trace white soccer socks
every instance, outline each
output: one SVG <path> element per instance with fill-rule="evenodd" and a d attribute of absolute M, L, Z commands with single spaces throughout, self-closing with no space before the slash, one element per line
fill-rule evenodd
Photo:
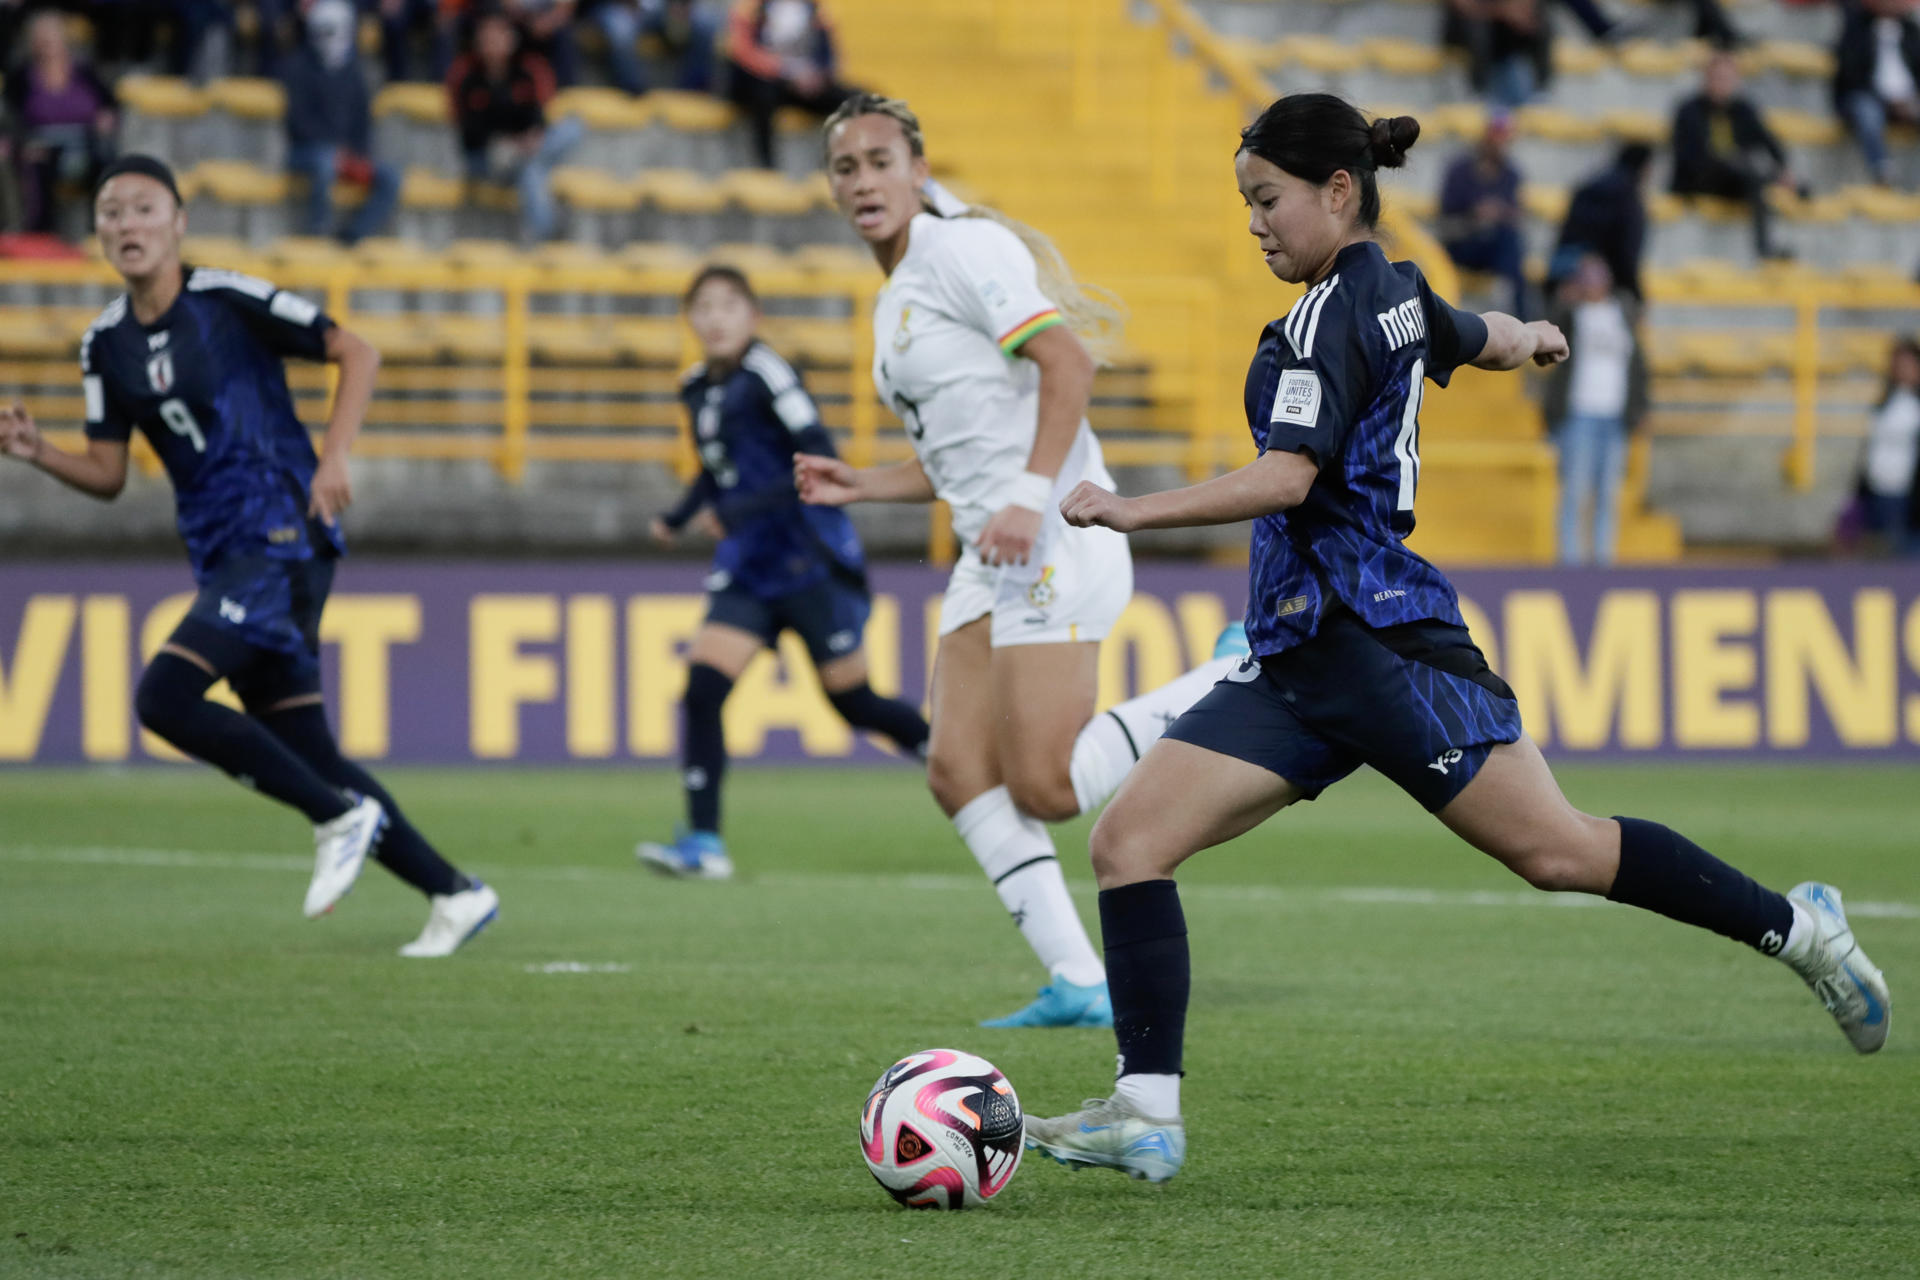
<path fill-rule="evenodd" d="M 1170 682 L 1095 716 L 1080 732 L 1073 749 L 1069 769 L 1075 796 L 1082 813 L 1091 812 L 1111 797 L 1134 764 L 1173 722 L 1241 661 L 1237 655 L 1210 660 Z"/>
<path fill-rule="evenodd" d="M 1105 980 L 1104 966 L 1089 939 L 1068 892 L 1051 837 L 1042 823 L 1018 811 L 1006 786 L 998 786 L 973 799 L 951 820 L 1036 955 L 1051 975 L 1078 986 L 1098 984 Z"/>

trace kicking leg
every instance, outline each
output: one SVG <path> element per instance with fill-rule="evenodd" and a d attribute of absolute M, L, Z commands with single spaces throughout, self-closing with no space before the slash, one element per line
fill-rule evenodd
<path fill-rule="evenodd" d="M 1003 780 L 995 682 L 997 654 L 990 648 L 990 620 L 982 618 L 943 637 L 936 658 L 932 698 L 932 726 L 928 762 L 929 786 L 1051 978 L 1036 1003 L 991 1025 L 1107 1025 L 1108 1012 L 1102 967 L 1066 888 L 1052 839 L 1042 822 L 1018 803 L 1016 794 Z"/>
<path fill-rule="evenodd" d="M 1107 1166 L 1159 1183 L 1177 1174 L 1186 1153 L 1179 1090 L 1190 973 L 1187 931 L 1173 872 L 1190 855 L 1246 832 L 1301 796 L 1301 790 L 1266 768 L 1182 741 L 1158 742 L 1127 780 L 1094 829 L 1090 848 L 1100 890 L 1100 909 L 1119 1060 L 1119 1077 L 1112 1097 L 1081 1112 L 1050 1119 L 1027 1117 L 1027 1144 L 1062 1163 Z"/>
<path fill-rule="evenodd" d="M 1162 686 L 1116 706 L 1088 721 L 1075 738 L 1070 755 L 1070 780 L 1078 813 L 1092 812 L 1109 798 L 1134 766 L 1169 726 L 1243 659 L 1240 652 L 1218 656 Z"/>
<path fill-rule="evenodd" d="M 1524 735 L 1518 742 L 1495 747 L 1474 779 L 1437 815 L 1449 828 L 1538 888 L 1597 894 L 1721 934 L 1786 962 L 1814 989 L 1859 1052 L 1873 1052 L 1884 1043 L 1889 1018 L 1886 982 L 1855 944 L 1836 890 L 1810 881 L 1783 895 L 1766 888 L 1662 824 L 1634 818 L 1603 819 L 1579 812 L 1565 799 L 1537 747 Z"/>

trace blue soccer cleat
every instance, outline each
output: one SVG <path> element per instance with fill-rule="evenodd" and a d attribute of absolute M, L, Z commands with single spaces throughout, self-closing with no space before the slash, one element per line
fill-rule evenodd
<path fill-rule="evenodd" d="M 1105 981 L 1085 986 L 1076 985 L 1056 978 L 1052 983 L 1039 989 L 1037 999 L 1022 1009 L 1000 1018 L 983 1021 L 980 1026 L 990 1028 L 1055 1027 L 1112 1027 L 1112 1009 Z"/>
<path fill-rule="evenodd" d="M 1089 1099 L 1078 1112 L 1055 1118 L 1025 1117 L 1025 1146 L 1071 1168 L 1096 1167 L 1112 1168 L 1136 1179 L 1162 1184 L 1176 1175 L 1184 1163 L 1187 1142 L 1181 1120 L 1158 1120 L 1138 1115 L 1118 1097 L 1108 1099 Z"/>
<path fill-rule="evenodd" d="M 1214 659 L 1229 658 L 1245 658 L 1250 656 L 1250 644 L 1247 637 L 1244 622 L 1236 621 L 1227 625 L 1218 636 L 1212 655 Z"/>
<path fill-rule="evenodd" d="M 671 845 L 644 841 L 636 847 L 636 856 L 645 865 L 661 874 L 682 878 L 722 880 L 732 877 L 733 867 L 719 836 L 713 832 L 695 831 L 682 831 Z"/>
<path fill-rule="evenodd" d="M 1782 953 L 1781 958 L 1801 976 L 1834 1018 L 1857 1052 L 1864 1054 L 1876 1052 L 1886 1042 L 1890 1021 L 1890 995 L 1884 977 L 1858 946 L 1845 915 L 1840 892 L 1829 885 L 1809 881 L 1793 887 L 1786 896 L 1810 930 L 1792 953 Z"/>

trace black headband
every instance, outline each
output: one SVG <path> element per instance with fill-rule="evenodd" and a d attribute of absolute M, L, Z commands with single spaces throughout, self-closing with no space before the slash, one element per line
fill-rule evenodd
<path fill-rule="evenodd" d="M 167 188 L 178 205 L 183 203 L 172 170 L 160 160 L 143 154 L 129 154 L 116 159 L 104 170 L 96 187 L 96 195 L 114 177 L 129 174 L 145 176 L 157 181 Z"/>

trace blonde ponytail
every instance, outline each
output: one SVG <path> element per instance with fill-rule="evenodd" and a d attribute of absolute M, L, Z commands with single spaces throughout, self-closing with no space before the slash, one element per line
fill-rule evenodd
<path fill-rule="evenodd" d="M 1126 316 L 1125 308 L 1111 292 L 1082 284 L 1063 256 L 1047 235 L 987 205 L 962 204 L 949 194 L 941 202 L 926 201 L 927 210 L 944 217 L 976 218 L 996 223 L 1014 234 L 1034 257 L 1039 291 L 1058 308 L 1064 320 L 1100 363 L 1106 364 L 1121 348 Z M 864 115 L 882 115 L 898 122 L 914 157 L 925 156 L 924 135 L 918 118 L 905 101 L 864 92 L 849 99 L 824 122 L 823 136 L 830 140 L 834 130 L 846 121 Z"/>

